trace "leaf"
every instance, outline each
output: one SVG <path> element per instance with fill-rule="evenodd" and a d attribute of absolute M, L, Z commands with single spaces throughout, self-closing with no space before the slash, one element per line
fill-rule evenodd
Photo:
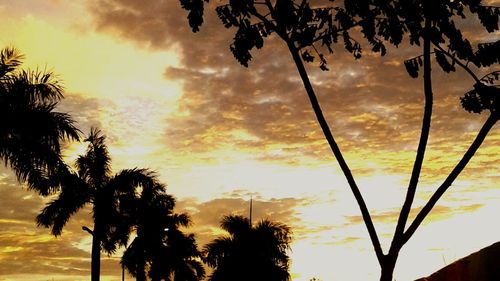
<path fill-rule="evenodd" d="M 477 10 L 477 13 L 481 23 L 485 27 L 488 32 L 494 32 L 494 31 L 499 29 L 499 23 L 498 25 L 499 20 L 500 10 L 498 7 L 483 6 L 479 6 Z"/>
<path fill-rule="evenodd" d="M 329 68 L 327 67 L 327 63 L 326 59 L 325 59 L 323 54 L 319 54 L 320 60 L 320 69 L 323 71 L 329 71 Z"/>
<path fill-rule="evenodd" d="M 238 16 L 241 14 L 248 16 L 251 11 L 255 10 L 254 6 L 253 5 L 254 1 L 252 0 L 229 0 L 229 4 L 231 7 L 232 12 L 234 16 Z"/>
<path fill-rule="evenodd" d="M 436 59 L 436 60 L 440 66 L 443 70 L 444 71 L 448 73 L 456 71 L 456 69 L 453 64 L 449 62 L 445 54 L 442 52 L 436 49 L 435 48 L 434 52 Z"/>
<path fill-rule="evenodd" d="M 460 98 L 460 101 L 463 108 L 467 111 L 471 113 L 475 113 L 480 114 L 483 110 L 483 108 L 480 96 L 479 97 L 478 93 L 474 90 L 467 92 L 464 96 Z"/>
<path fill-rule="evenodd" d="M 188 19 L 189 24 L 192 29 L 193 32 L 198 32 L 200 27 L 203 23 L 204 6 L 204 2 L 208 2 L 210 0 L 180 0 L 181 7 L 189 12 L 187 17 Z"/>
<path fill-rule="evenodd" d="M 298 18 L 296 9 L 292 0 L 277 0 L 274 9 L 274 16 L 278 26 L 285 28 L 285 30 L 289 30 L 293 28 L 298 22 Z"/>
<path fill-rule="evenodd" d="M 495 42 L 478 44 L 478 48 L 477 52 L 474 54 L 474 58 L 473 60 L 476 65 L 479 66 L 487 67 L 493 65 L 491 64 L 500 63 L 500 40 Z"/>
<path fill-rule="evenodd" d="M 257 25 L 252 25 L 247 21 L 243 21 L 239 27 L 235 35 L 234 40 L 232 45 L 231 43 L 230 49 L 234 56 L 238 61 L 241 64 L 246 67 L 248 67 L 248 63 L 252 58 L 250 51 L 254 48 L 262 49 L 264 42 L 262 36 Z"/>
<path fill-rule="evenodd" d="M 307 51 L 303 51 L 301 55 L 303 60 L 307 62 L 313 62 L 314 60 L 314 56 L 313 56 Z"/>
<path fill-rule="evenodd" d="M 493 71 L 493 72 L 486 74 L 482 79 L 481 77 L 481 81 L 489 84 L 493 84 L 494 82 L 499 80 L 500 78 L 500 71 Z"/>
<path fill-rule="evenodd" d="M 474 85 L 474 89 L 468 92 L 462 97 L 460 99 L 462 107 L 467 111 L 472 113 L 476 113 L 480 114 L 483 110 L 488 110 L 492 112 L 497 112 L 500 108 L 500 88 L 493 86 L 489 86 L 482 83 L 477 83 Z"/>
<path fill-rule="evenodd" d="M 386 48 L 382 41 L 378 41 L 373 43 L 372 51 L 376 52 L 380 52 L 381 56 L 384 56 L 386 53 Z"/>
<path fill-rule="evenodd" d="M 361 58 L 362 52 L 361 45 L 357 42 L 352 39 L 348 33 L 349 32 L 343 32 L 344 46 L 346 50 L 353 54 L 356 60 L 357 59 Z"/>
<path fill-rule="evenodd" d="M 224 5 L 216 8 L 216 11 L 219 18 L 223 24 L 226 28 L 229 28 L 233 26 L 238 26 L 238 21 L 236 17 L 232 14 L 230 9 L 228 5 Z"/>
<path fill-rule="evenodd" d="M 418 74 L 421 63 L 420 64 L 421 59 L 422 58 L 419 57 L 415 58 L 407 60 L 404 61 L 404 64 L 409 75 L 413 78 L 417 78 L 419 74 Z"/>

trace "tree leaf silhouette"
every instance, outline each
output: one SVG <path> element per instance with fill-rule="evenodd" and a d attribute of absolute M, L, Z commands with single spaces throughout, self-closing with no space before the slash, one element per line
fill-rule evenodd
<path fill-rule="evenodd" d="M 456 71 L 456 69 L 453 62 L 451 64 L 448 60 L 444 53 L 436 49 L 435 48 L 434 52 L 436 60 L 441 68 L 446 72 L 448 73 Z"/>
<path fill-rule="evenodd" d="M 462 107 L 468 112 L 480 114 L 485 110 L 488 110 L 493 113 L 497 113 L 500 109 L 500 88 L 494 86 L 488 85 L 482 83 L 478 83 L 474 85 L 474 89 L 468 92 L 462 97 L 460 99 Z"/>

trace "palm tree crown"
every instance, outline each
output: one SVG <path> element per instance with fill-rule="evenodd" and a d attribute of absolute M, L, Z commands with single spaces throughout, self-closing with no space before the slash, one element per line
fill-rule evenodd
<path fill-rule="evenodd" d="M 148 274 L 151 280 L 186 281 L 198 281 L 204 277 L 205 272 L 200 259 L 201 255 L 198 250 L 193 234 L 187 235 L 180 231 L 179 227 L 189 225 L 190 220 L 187 214 L 174 214 L 175 198 L 165 193 L 165 186 L 158 183 L 151 186 L 146 186 L 136 196 L 128 211 L 131 222 L 135 227 L 137 235 L 123 255 L 122 262 L 133 276 L 139 281 L 145 281 Z"/>
<path fill-rule="evenodd" d="M 54 235 L 60 235 L 64 226 L 72 215 L 89 203 L 92 207 L 94 227 L 91 232 L 93 237 L 92 246 L 92 281 L 99 280 L 100 252 L 102 248 L 108 253 L 114 252 L 118 245 L 126 245 L 129 237 L 130 229 L 129 219 L 124 214 L 122 210 L 138 187 L 145 187 L 154 185 L 156 181 L 155 175 L 147 169 L 125 169 L 114 175 L 111 174 L 110 157 L 105 142 L 105 137 L 96 129 L 92 129 L 90 135 L 85 141 L 89 143 L 85 154 L 79 157 L 76 162 L 76 172 L 71 171 L 67 166 L 60 173 L 61 191 L 56 198 L 47 205 L 37 217 L 38 224 L 50 228 Z"/>
<path fill-rule="evenodd" d="M 291 232 L 288 226 L 267 220 L 260 221 L 255 227 L 251 225 L 249 219 L 239 216 L 226 216 L 222 219 L 221 226 L 230 235 L 217 238 L 206 246 L 204 250 L 205 256 L 205 260 L 210 267 L 215 268 L 209 279 L 211 281 L 227 281 L 234 280 L 249 281 L 253 280 L 270 281 L 286 281 L 290 280 L 290 276 L 288 272 L 289 266 L 289 258 L 287 254 L 291 240 Z"/>
<path fill-rule="evenodd" d="M 75 127 L 73 119 L 66 113 L 56 112 L 55 109 L 58 103 L 63 97 L 63 89 L 60 82 L 55 79 L 53 74 L 49 72 L 18 70 L 22 62 L 23 56 L 15 48 L 4 48 L 0 53 L 0 120 L 4 121 L 0 123 L 0 159 L 14 170 L 19 181 L 27 182 L 28 186 L 43 195 L 47 195 L 58 188 L 57 177 L 52 176 L 59 171 L 61 163 L 61 141 L 70 139 L 79 140 L 79 130 Z"/>

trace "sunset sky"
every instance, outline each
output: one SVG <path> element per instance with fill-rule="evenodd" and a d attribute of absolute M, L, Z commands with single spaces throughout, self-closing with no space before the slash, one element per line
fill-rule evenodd
<path fill-rule="evenodd" d="M 106 135 L 114 170 L 137 167 L 154 169 L 177 200 L 177 211 L 190 213 L 194 224 L 186 231 L 195 233 L 200 247 L 223 232 L 217 228 L 220 218 L 228 214 L 248 215 L 249 199 L 254 198 L 254 219 L 268 218 L 288 224 L 293 230 L 291 273 L 294 281 L 307 281 L 315 276 L 323 281 L 378 280 L 379 267 L 355 200 L 317 124 L 292 60 L 281 41 L 271 38 L 255 56 L 248 69 L 239 65 L 228 49 L 234 31 L 224 29 L 210 9 L 200 33 L 192 34 L 178 0 L 16 0 L 0 0 L 0 48 L 13 45 L 26 55 L 24 68 L 53 70 L 65 85 L 65 98 L 57 110 L 68 112 L 77 120 L 79 128 L 86 134 L 94 125 Z M 419 135 L 423 105 L 422 80 L 408 77 L 402 62 L 419 54 L 419 49 L 402 46 L 383 57 L 366 52 L 363 58 L 357 61 L 339 47 L 329 65 L 330 71 L 324 73 L 315 65 L 309 65 L 308 70 L 328 119 L 371 211 L 384 248 L 388 248 L 409 178 Z M 500 210 L 500 129 L 497 124 L 471 162 L 402 251 L 394 273 L 397 281 L 412 280 L 425 276 L 461 257 L 500 240 L 499 214 Z M 52 237 L 48 229 L 36 226 L 35 218 L 47 200 L 17 183 L 10 169 L 0 167 L 0 281 L 37 280 L 89 280 L 91 237 L 80 226 L 91 225 L 89 208 L 79 212 L 68 224 L 60 237 Z M 473 82 L 462 70 L 447 76 L 434 65 L 434 113 L 429 147 L 414 207 L 419 209 L 449 173 L 473 139 L 487 115 L 468 114 L 460 106 L 459 97 L 472 87 Z M 119 252 L 109 258 L 103 255 L 102 280 L 120 280 Z M 476 40 L 499 40 L 500 33 L 479 34 L 474 31 L 477 24 L 466 23 L 467 35 Z M 85 148 L 82 144 L 70 143 L 63 152 L 70 164 Z"/>

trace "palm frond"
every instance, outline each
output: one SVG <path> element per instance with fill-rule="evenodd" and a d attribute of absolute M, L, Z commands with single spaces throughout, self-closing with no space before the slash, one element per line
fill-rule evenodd
<path fill-rule="evenodd" d="M 114 254 L 119 246 L 126 246 L 128 242 L 133 225 L 127 217 L 127 216 L 118 211 L 111 214 L 113 215 L 108 215 L 109 220 L 105 230 L 106 234 L 104 236 L 102 240 L 102 249 L 109 255 Z"/>
<path fill-rule="evenodd" d="M 96 188 L 103 186 L 103 183 L 107 181 L 110 175 L 111 170 L 110 163 L 111 161 L 107 147 L 105 143 L 105 137 L 97 128 L 92 128 L 90 134 L 85 140 L 85 141 L 89 143 L 85 154 L 79 157 L 76 162 L 79 175 L 87 180 L 90 184 Z"/>
<path fill-rule="evenodd" d="M 66 181 L 71 181 L 71 184 L 66 182 L 57 198 L 48 203 L 36 219 L 38 225 L 46 227 L 51 229 L 52 234 L 56 236 L 61 235 L 63 228 L 71 216 L 84 206 L 85 204 L 89 202 L 90 197 L 90 193 L 87 186 L 74 174 L 72 175 L 67 175 Z"/>
<path fill-rule="evenodd" d="M 204 247 L 203 252 L 204 260 L 207 264 L 209 266 L 214 268 L 219 266 L 223 260 L 225 258 L 229 256 L 232 250 L 234 245 L 233 240 L 229 237 L 220 237 L 215 239 Z"/>
<path fill-rule="evenodd" d="M 176 227 L 181 226 L 187 227 L 188 226 L 191 224 L 191 220 L 190 216 L 186 213 L 183 213 L 179 214 L 172 214 L 171 217 L 173 223 Z"/>
<path fill-rule="evenodd" d="M 209 276 L 209 281 L 238 280 L 246 281 L 259 280 L 285 281 L 290 280 L 288 270 L 290 262 L 287 252 L 290 249 L 289 244 L 291 241 L 291 232 L 289 227 L 283 224 L 265 220 L 260 221 L 255 227 L 252 227 L 248 219 L 241 216 L 227 216 L 222 219 L 221 225 L 230 235 L 217 238 L 205 246 L 203 253 L 205 262 L 214 269 L 213 273 Z"/>
<path fill-rule="evenodd" d="M 35 142 L 22 137 L 13 139 L 4 139 L 0 141 L 0 158 L 6 166 L 10 166 L 14 171 L 19 181 L 27 183 L 29 189 L 37 191 L 41 195 L 48 195 L 58 190 L 59 186 L 56 178 L 62 162 L 58 153 L 39 142 Z"/>
<path fill-rule="evenodd" d="M 55 176 L 62 165 L 61 152 L 61 142 L 65 140 L 79 140 L 79 132 L 72 118 L 67 114 L 53 111 L 62 97 L 63 88 L 60 82 L 55 79 L 53 74 L 49 72 L 33 71 L 14 71 L 20 64 L 23 57 L 16 49 L 9 47 L 0 51 L 0 118 L 5 121 L 0 124 L 0 158 L 6 166 L 10 166 L 15 171 L 17 178 L 20 182 L 27 182 L 30 189 L 36 190 L 40 195 L 48 195 L 58 190 L 59 186 Z"/>
<path fill-rule="evenodd" d="M 157 250 L 152 253 L 149 274 L 153 280 L 190 281 L 195 281 L 202 280 L 206 274 L 202 264 L 201 255 L 197 248 L 196 242 L 192 234 L 187 235 L 178 230 L 169 231 L 167 235 L 168 238 Z"/>
<path fill-rule="evenodd" d="M 173 277 L 174 277 L 172 281 L 196 281 L 203 280 L 206 274 L 205 270 L 201 261 L 194 259 L 186 259 L 184 263 L 177 266 L 174 270 Z"/>
<path fill-rule="evenodd" d="M 0 51 L 0 79 L 5 76 L 5 75 L 14 71 L 18 66 L 22 64 L 22 60 L 24 59 L 24 55 L 21 54 L 16 48 L 12 47 L 6 47 Z"/>
<path fill-rule="evenodd" d="M 252 227 L 250 223 L 249 219 L 242 216 L 238 216 L 231 215 L 227 216 L 223 216 L 221 223 L 221 228 L 227 231 L 231 235 L 234 237 L 236 236 L 247 235 L 251 232 Z"/>
<path fill-rule="evenodd" d="M 109 188 L 111 188 L 119 192 L 126 192 L 133 193 L 137 187 L 154 186 L 156 182 L 156 175 L 152 170 L 135 168 L 133 169 L 126 169 L 122 170 L 117 174 L 110 178 L 108 184 Z"/>
<path fill-rule="evenodd" d="M 121 264 L 124 265 L 128 272 L 134 277 L 136 277 L 137 273 L 137 257 L 139 249 L 138 244 L 138 240 L 134 239 L 131 244 L 127 247 L 122 256 L 121 260 Z"/>
<path fill-rule="evenodd" d="M 53 73 L 36 70 L 22 70 L 12 75 L 4 76 L 2 80 L 1 80 L 5 93 L 9 93 L 14 99 L 23 101 L 27 104 L 36 105 L 59 102 L 64 97 L 63 94 L 64 88 L 61 82 L 57 79 Z"/>

